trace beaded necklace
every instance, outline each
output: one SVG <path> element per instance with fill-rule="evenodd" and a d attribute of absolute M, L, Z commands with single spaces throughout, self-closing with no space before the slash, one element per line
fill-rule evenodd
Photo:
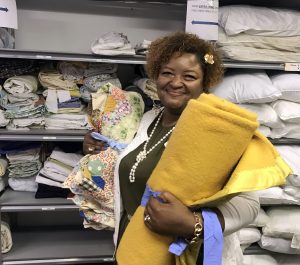
<path fill-rule="evenodd" d="M 162 117 L 163 113 L 163 111 L 162 111 L 159 116 L 150 134 L 143 147 L 143 150 L 139 152 L 139 153 L 136 158 L 136 161 L 130 170 L 129 179 L 131 183 L 135 182 L 135 173 L 136 169 L 140 162 L 142 162 L 145 158 L 146 160 L 147 155 L 161 143 L 171 134 L 175 127 L 174 125 L 159 141 L 148 150 L 147 151 L 147 146 L 149 141 L 153 135 Z"/>

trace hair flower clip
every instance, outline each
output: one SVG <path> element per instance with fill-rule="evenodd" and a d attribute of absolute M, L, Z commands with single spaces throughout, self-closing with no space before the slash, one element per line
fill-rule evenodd
<path fill-rule="evenodd" d="M 208 54 L 208 53 L 204 55 L 204 59 L 205 63 L 213 65 L 211 64 L 214 64 L 213 55 L 212 54 Z"/>

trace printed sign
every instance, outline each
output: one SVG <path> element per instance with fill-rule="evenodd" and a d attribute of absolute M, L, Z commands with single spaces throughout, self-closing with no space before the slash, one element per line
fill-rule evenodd
<path fill-rule="evenodd" d="M 210 40 L 218 40 L 218 18 L 219 0 L 188 0 L 187 3 L 186 27 L 186 32 L 194 33 L 203 39 Z"/>
<path fill-rule="evenodd" d="M 16 1 L 14 0 L 0 0 L 0 27 L 12 28 L 16 29 L 18 28 L 17 13 Z"/>

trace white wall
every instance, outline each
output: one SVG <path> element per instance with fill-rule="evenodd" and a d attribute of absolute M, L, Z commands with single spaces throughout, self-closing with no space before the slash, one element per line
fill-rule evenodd
<path fill-rule="evenodd" d="M 16 49 L 85 53 L 90 53 L 90 46 L 93 40 L 97 39 L 102 34 L 109 31 L 123 32 L 127 36 L 130 42 L 134 45 L 140 42 L 144 39 L 152 40 L 171 31 L 184 30 L 186 7 L 185 5 L 167 5 L 155 4 L 107 2 L 83 0 L 21 0 L 17 1 L 19 28 L 16 32 Z"/>

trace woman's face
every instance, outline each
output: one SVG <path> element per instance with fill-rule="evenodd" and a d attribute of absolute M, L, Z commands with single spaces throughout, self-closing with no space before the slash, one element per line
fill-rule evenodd
<path fill-rule="evenodd" d="M 195 98 L 199 97 L 203 90 L 203 72 L 195 54 L 185 53 L 181 55 L 175 54 L 171 57 L 170 61 L 161 67 L 157 81 L 157 92 L 160 99 L 165 108 L 169 111 L 175 114 L 179 114 L 183 111 L 186 106 L 188 101 Z"/>

